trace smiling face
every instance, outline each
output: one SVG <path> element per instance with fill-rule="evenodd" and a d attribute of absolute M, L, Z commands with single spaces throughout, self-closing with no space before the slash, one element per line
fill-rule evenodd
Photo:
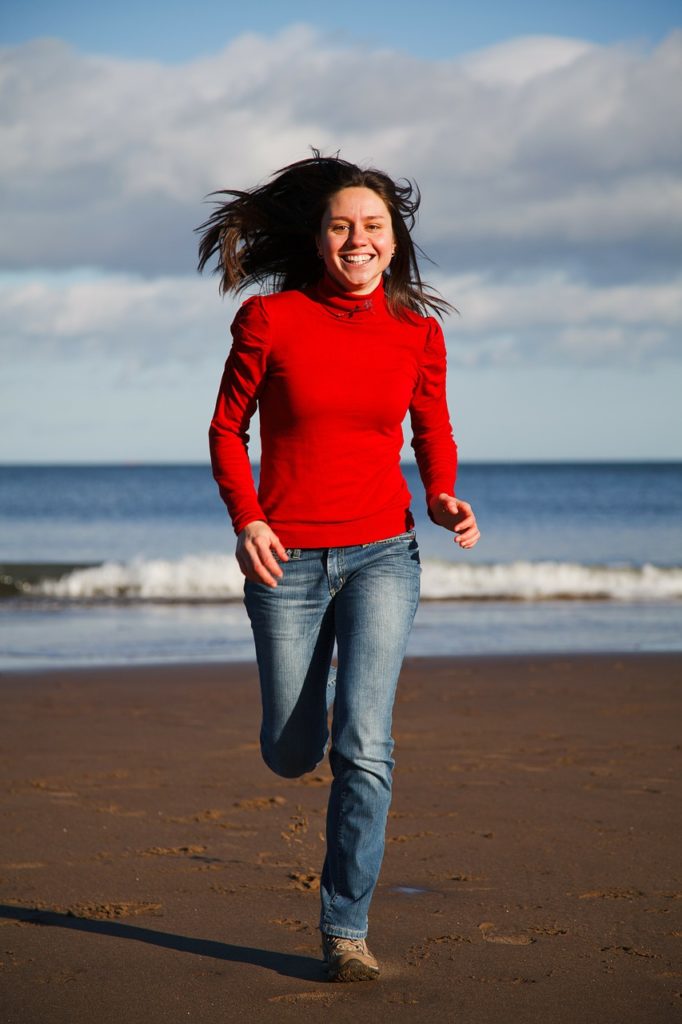
<path fill-rule="evenodd" d="M 332 196 L 323 217 L 317 243 L 327 271 L 338 286 L 346 292 L 360 295 L 367 294 L 374 290 L 391 261 L 395 245 L 390 213 L 383 199 L 374 191 L 365 187 L 347 187 Z"/>

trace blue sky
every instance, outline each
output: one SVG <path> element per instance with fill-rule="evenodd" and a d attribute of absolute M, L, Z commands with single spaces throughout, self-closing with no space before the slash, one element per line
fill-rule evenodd
<path fill-rule="evenodd" d="M 298 21 L 313 25 L 326 32 L 337 33 L 341 40 L 371 48 L 386 47 L 430 59 L 447 58 L 521 35 L 552 35 L 583 38 L 602 44 L 638 39 L 656 42 L 682 23 L 680 0 L 660 0 L 648 3 L 637 0 L 530 0 L 519 2 L 446 3 L 441 0 L 425 0 L 413 5 L 401 5 L 392 0 L 380 0 L 352 7 L 312 0 L 283 3 L 276 0 L 260 0 L 256 3 L 232 2 L 209 2 L 193 7 L 184 0 L 151 0 L 135 3 L 126 0 L 110 5 L 97 5 L 87 0 L 68 2 L 57 0 L 5 0 L 0 22 L 0 34 L 5 42 L 17 43 L 48 35 L 67 39 L 82 51 L 114 54 L 121 57 L 184 61 L 212 53 L 228 40 L 248 31 L 270 35 Z"/>
<path fill-rule="evenodd" d="M 207 213 L 202 198 L 214 188 L 249 186 L 315 146 L 417 180 L 424 196 L 416 238 L 431 257 L 424 274 L 462 313 L 445 324 L 449 358 L 449 397 L 463 459 L 682 458 L 680 330 L 682 315 L 679 245 L 682 209 L 679 85 L 682 66 L 680 3 L 592 2 L 455 5 L 427 2 L 409 7 L 378 1 L 362 9 L 312 3 L 202 3 L 120 3 L 113 9 L 82 3 L 10 2 L 0 14 L 0 101 L 7 114 L 0 129 L 0 189 L 5 227 L 0 238 L 0 344 L 5 394 L 0 413 L 0 461 L 198 461 L 206 459 L 206 428 L 227 347 L 234 301 L 220 301 L 213 279 L 196 277 L 194 227 Z"/>

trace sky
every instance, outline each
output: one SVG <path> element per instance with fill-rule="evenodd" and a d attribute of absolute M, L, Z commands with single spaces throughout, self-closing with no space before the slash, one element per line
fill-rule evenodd
<path fill-rule="evenodd" d="M 430 258 L 421 271 L 460 312 L 446 319 L 449 403 L 462 460 L 682 459 L 681 119 L 682 11 L 681 3 L 566 2 L 396 5 L 377 1 L 363 9 L 303 2 L 205 3 L 195 9 L 173 0 L 96 8 L 92 3 L 5 0 L 0 17 L 0 347 L 3 401 L 0 405 L 0 462 L 205 462 L 207 430 L 238 302 L 219 298 L 215 277 L 196 275 L 196 227 L 211 211 L 205 197 L 215 189 L 249 187 L 285 164 L 308 155 L 310 146 L 417 181 L 424 199 L 414 237 Z"/>

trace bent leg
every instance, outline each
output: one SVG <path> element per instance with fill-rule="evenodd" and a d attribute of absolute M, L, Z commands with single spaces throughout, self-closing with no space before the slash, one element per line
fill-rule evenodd
<path fill-rule="evenodd" d="M 333 611 L 323 561 L 323 551 L 303 550 L 282 565 L 284 575 L 275 589 L 246 580 L 244 600 L 253 630 L 259 672 L 263 713 L 260 738 L 263 759 L 275 773 L 285 777 L 297 777 L 314 769 L 323 758 L 328 738 L 327 717 L 327 688 L 334 641 Z"/>
<path fill-rule="evenodd" d="M 327 822 L 327 853 L 321 881 L 321 930 L 328 934 L 357 939 L 366 937 L 369 905 L 379 875 L 384 849 L 386 820 L 390 804 L 393 762 L 392 715 L 397 681 L 418 602 L 420 569 L 417 542 L 407 536 L 361 548 L 345 549 L 345 584 L 336 596 L 336 625 L 338 648 L 338 665 L 330 758 L 333 775 Z"/>

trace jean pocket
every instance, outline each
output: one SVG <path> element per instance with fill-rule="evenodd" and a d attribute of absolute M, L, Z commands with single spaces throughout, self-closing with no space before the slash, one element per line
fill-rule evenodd
<path fill-rule="evenodd" d="M 388 544 L 396 542 L 410 542 L 416 539 L 416 531 L 412 529 L 401 534 L 360 545 L 365 548 Z"/>

